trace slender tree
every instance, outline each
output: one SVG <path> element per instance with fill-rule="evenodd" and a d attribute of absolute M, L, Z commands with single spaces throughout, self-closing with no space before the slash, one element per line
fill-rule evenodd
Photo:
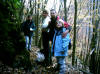
<path fill-rule="evenodd" d="M 65 17 L 64 18 L 66 22 L 67 20 L 67 11 L 66 4 L 67 0 L 64 0 L 64 9 Z"/>
<path fill-rule="evenodd" d="M 97 4 L 98 5 L 96 2 L 98 1 L 94 0 L 93 1 L 93 14 L 92 18 L 93 30 L 91 42 L 90 47 L 91 51 L 93 51 L 91 54 L 90 63 L 90 67 L 89 65 L 90 71 L 94 74 L 99 74 L 100 72 L 99 70 L 100 66 L 100 56 L 99 58 L 100 52 L 98 44 L 99 38 L 98 39 L 99 33 L 98 29 L 100 29 L 99 25 L 99 21 L 100 19 L 97 14 L 96 12 L 97 8 Z M 99 54 L 98 55 L 98 53 L 99 53 Z"/>
<path fill-rule="evenodd" d="M 74 21 L 74 33 L 73 42 L 73 46 L 72 59 L 72 65 L 76 64 L 75 63 L 75 54 L 76 42 L 76 26 L 77 14 L 77 0 L 74 1 L 75 8 Z"/>

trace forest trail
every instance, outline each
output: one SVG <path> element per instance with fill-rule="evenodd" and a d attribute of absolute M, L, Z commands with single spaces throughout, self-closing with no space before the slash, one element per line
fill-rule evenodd
<path fill-rule="evenodd" d="M 40 49 L 38 47 L 34 46 L 33 48 L 32 46 L 32 51 L 30 53 L 30 58 L 32 65 L 32 70 L 27 72 L 22 68 L 15 68 L 15 69 L 5 65 L 0 62 L 0 74 L 58 74 L 58 71 L 54 69 L 56 68 L 54 67 L 56 64 L 56 59 L 53 57 L 52 61 L 53 59 L 53 66 L 49 67 L 51 66 L 47 67 L 45 67 L 41 64 L 37 64 L 35 61 L 36 57 L 36 51 L 37 53 Z M 71 64 L 67 62 L 67 67 L 66 72 L 67 70 L 66 74 L 83 74 L 83 72 L 78 69 L 79 68 L 74 67 L 73 68 Z"/>
<path fill-rule="evenodd" d="M 53 64 L 54 65 L 47 67 L 42 66 L 44 65 L 40 65 L 35 62 L 36 56 L 36 51 L 37 53 L 40 49 L 36 47 L 32 47 L 32 51 L 30 53 L 30 59 L 32 63 L 33 67 L 32 72 L 34 72 L 36 74 L 58 74 L 58 72 L 59 71 L 55 70 L 55 67 L 57 63 L 56 62 L 56 58 L 54 57 L 52 58 Z M 71 61 L 65 61 L 67 62 L 66 66 L 67 64 L 66 74 L 83 74 L 83 72 L 79 71 L 79 69 L 75 67 L 72 67 L 72 66 L 70 62 Z"/>

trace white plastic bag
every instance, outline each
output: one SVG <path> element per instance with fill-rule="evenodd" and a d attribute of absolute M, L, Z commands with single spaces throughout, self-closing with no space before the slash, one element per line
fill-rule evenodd
<path fill-rule="evenodd" d="M 37 52 L 36 58 L 37 56 L 36 60 L 39 62 L 40 62 L 44 61 L 45 57 L 43 56 L 45 55 L 40 52 Z"/>
<path fill-rule="evenodd" d="M 30 31 L 33 31 L 32 27 L 31 29 L 30 27 Z"/>

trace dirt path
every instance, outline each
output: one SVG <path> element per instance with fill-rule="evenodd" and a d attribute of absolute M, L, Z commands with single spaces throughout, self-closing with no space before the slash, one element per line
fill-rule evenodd
<path fill-rule="evenodd" d="M 52 66 L 44 67 L 42 63 L 41 64 L 37 64 L 36 60 L 35 62 L 36 56 L 36 52 L 40 50 L 40 49 L 36 47 L 32 47 L 32 51 L 30 53 L 30 58 L 32 65 L 32 70 L 27 72 L 23 69 L 25 68 L 16 68 L 14 69 L 3 64 L 2 63 L 1 61 L 0 64 L 0 74 L 58 74 L 58 72 L 59 71 L 55 70 L 55 68 L 54 68 L 56 64 L 56 60 L 57 59 L 53 58 L 53 65 Z M 66 74 L 84 74 L 76 68 L 71 66 L 71 64 L 69 63 L 67 63 L 67 67 L 66 72 L 67 70 Z"/>
<path fill-rule="evenodd" d="M 43 64 L 38 65 L 40 64 L 37 65 L 35 61 L 36 57 L 36 52 L 40 50 L 40 49 L 36 47 L 32 47 L 32 51 L 30 53 L 30 58 L 34 67 L 33 68 L 32 72 L 34 72 L 36 74 L 58 74 L 58 71 L 55 70 L 55 65 L 57 64 L 56 61 L 55 57 L 54 56 L 52 60 L 54 61 L 53 62 L 53 65 L 48 67 L 45 67 L 41 65 Z M 71 65 L 67 60 L 67 67 L 66 72 L 67 70 L 66 74 L 84 74 L 76 68 L 71 66 Z"/>

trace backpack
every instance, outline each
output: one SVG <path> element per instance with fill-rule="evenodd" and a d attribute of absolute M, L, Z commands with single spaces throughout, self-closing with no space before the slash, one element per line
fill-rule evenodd
<path fill-rule="evenodd" d="M 68 47 L 68 49 L 71 49 L 72 44 L 71 43 L 71 39 L 70 39 Z"/>

